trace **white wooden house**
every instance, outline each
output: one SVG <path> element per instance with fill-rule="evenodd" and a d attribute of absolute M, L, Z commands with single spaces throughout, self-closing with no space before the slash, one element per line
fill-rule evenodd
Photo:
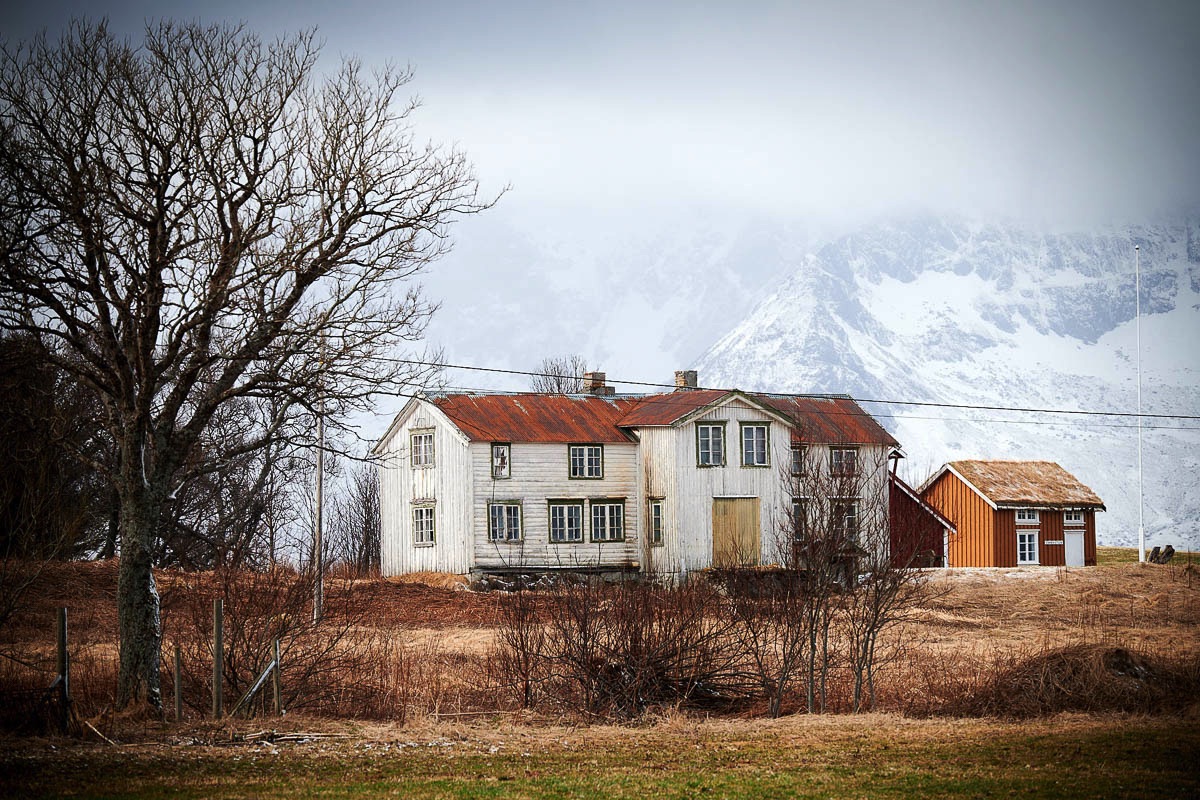
<path fill-rule="evenodd" d="M 593 375 L 586 395 L 444 393 L 410 400 L 375 447 L 380 473 L 383 574 L 390 575 L 427 570 L 459 573 L 567 569 L 679 572 L 730 562 L 769 563 L 776 560 L 782 521 L 803 503 L 788 476 L 805 470 L 858 471 L 857 496 L 838 498 L 838 511 L 853 525 L 865 508 L 887 510 L 887 463 L 898 451 L 898 443 L 849 397 L 765 396 L 730 390 L 695 389 L 695 373 L 681 373 L 679 391 L 650 395 L 613 395 L 600 374 Z"/>

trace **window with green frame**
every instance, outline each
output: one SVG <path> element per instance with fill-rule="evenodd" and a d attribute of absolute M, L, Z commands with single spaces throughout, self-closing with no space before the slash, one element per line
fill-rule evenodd
<path fill-rule="evenodd" d="M 616 541 L 624 541 L 624 501 L 592 501 L 591 506 L 591 541 L 595 542 Z"/>
<path fill-rule="evenodd" d="M 761 423 L 740 423 L 741 443 L 741 466 L 756 467 L 764 467 L 769 466 L 769 425 Z"/>
<path fill-rule="evenodd" d="M 662 499 L 652 499 L 649 504 L 648 525 L 649 523 L 649 538 L 651 546 L 663 546 L 664 540 L 663 503 Z"/>
<path fill-rule="evenodd" d="M 696 427 L 697 441 L 697 465 L 705 467 L 723 466 L 725 462 L 725 452 L 724 441 L 725 423 L 697 423 Z"/>
<path fill-rule="evenodd" d="M 549 541 L 553 544 L 563 544 L 578 543 L 583 541 L 583 501 L 550 501 L 548 505 L 549 517 Z"/>

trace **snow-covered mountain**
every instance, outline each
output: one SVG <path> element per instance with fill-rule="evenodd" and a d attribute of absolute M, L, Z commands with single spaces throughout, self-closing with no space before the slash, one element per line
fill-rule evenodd
<path fill-rule="evenodd" d="M 1134 286 L 1135 244 L 1140 246 L 1142 293 L 1142 408 L 1148 414 L 1200 415 L 1200 226 L 1195 219 L 1095 233 L 1044 233 L 1027 228 L 938 218 L 920 218 L 872 226 L 841 238 L 794 262 L 794 267 L 739 323 L 696 362 L 702 383 L 779 391 L 847 392 L 863 399 L 1091 411 L 1135 411 L 1137 382 Z M 1138 511 L 1137 424 L 1132 416 L 1071 415 L 874 403 L 869 408 L 904 442 L 907 478 L 919 482 L 944 461 L 961 457 L 1050 459 L 1058 461 L 1101 495 L 1110 511 L 1098 523 L 1101 543 L 1136 544 Z M 1148 418 L 1143 433 L 1145 524 L 1148 542 L 1200 549 L 1200 420 Z"/>

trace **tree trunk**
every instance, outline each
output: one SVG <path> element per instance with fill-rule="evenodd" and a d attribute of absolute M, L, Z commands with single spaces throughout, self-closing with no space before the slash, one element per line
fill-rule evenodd
<path fill-rule="evenodd" d="M 122 487 L 128 495 L 122 499 L 120 558 L 118 584 L 118 618 L 120 641 L 120 663 L 117 692 L 117 708 L 124 708 L 134 704 L 145 704 L 161 714 L 162 706 L 159 668 L 160 664 L 161 632 L 160 601 L 152 570 L 152 546 L 160 509 L 154 501 L 150 490 L 141 483 L 142 477 L 123 474 L 122 478 L 133 482 Z"/>

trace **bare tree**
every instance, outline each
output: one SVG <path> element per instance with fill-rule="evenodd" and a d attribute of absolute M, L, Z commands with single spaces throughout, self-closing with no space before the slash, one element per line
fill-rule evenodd
<path fill-rule="evenodd" d="M 378 470 L 372 463 L 361 463 L 350 471 L 344 489 L 331 501 L 330 546 L 332 561 L 344 564 L 352 574 L 359 577 L 379 574 L 381 551 L 381 529 Z"/>
<path fill-rule="evenodd" d="M 463 155 L 414 142 L 410 119 L 416 104 L 397 101 L 411 75 L 386 68 L 368 78 L 358 61 L 348 60 L 325 78 L 314 73 L 319 50 L 312 31 L 266 43 L 242 28 L 165 22 L 148 28 L 140 47 L 113 37 L 103 25 L 76 21 L 56 44 L 43 37 L 3 49 L 0 63 L 0 325 L 57 344 L 45 356 L 95 391 L 104 408 L 103 425 L 116 450 L 113 464 L 92 464 L 109 477 L 119 501 L 119 706 L 142 702 L 159 709 L 160 600 L 151 571 L 154 537 L 174 482 L 220 410 L 237 401 L 253 405 L 260 425 L 229 457 L 261 448 L 289 424 L 297 407 L 315 411 L 319 402 L 330 419 L 370 404 L 373 390 L 420 383 L 429 371 L 421 358 L 395 358 L 397 348 L 419 339 L 433 310 L 409 280 L 447 249 L 447 226 L 456 215 L 482 210 L 475 180 Z"/>
<path fill-rule="evenodd" d="M 582 356 L 574 354 L 566 356 L 545 358 L 536 369 L 530 380 L 530 388 L 533 392 L 551 394 L 578 394 L 584 391 L 584 374 L 588 369 L 586 361 Z"/>

